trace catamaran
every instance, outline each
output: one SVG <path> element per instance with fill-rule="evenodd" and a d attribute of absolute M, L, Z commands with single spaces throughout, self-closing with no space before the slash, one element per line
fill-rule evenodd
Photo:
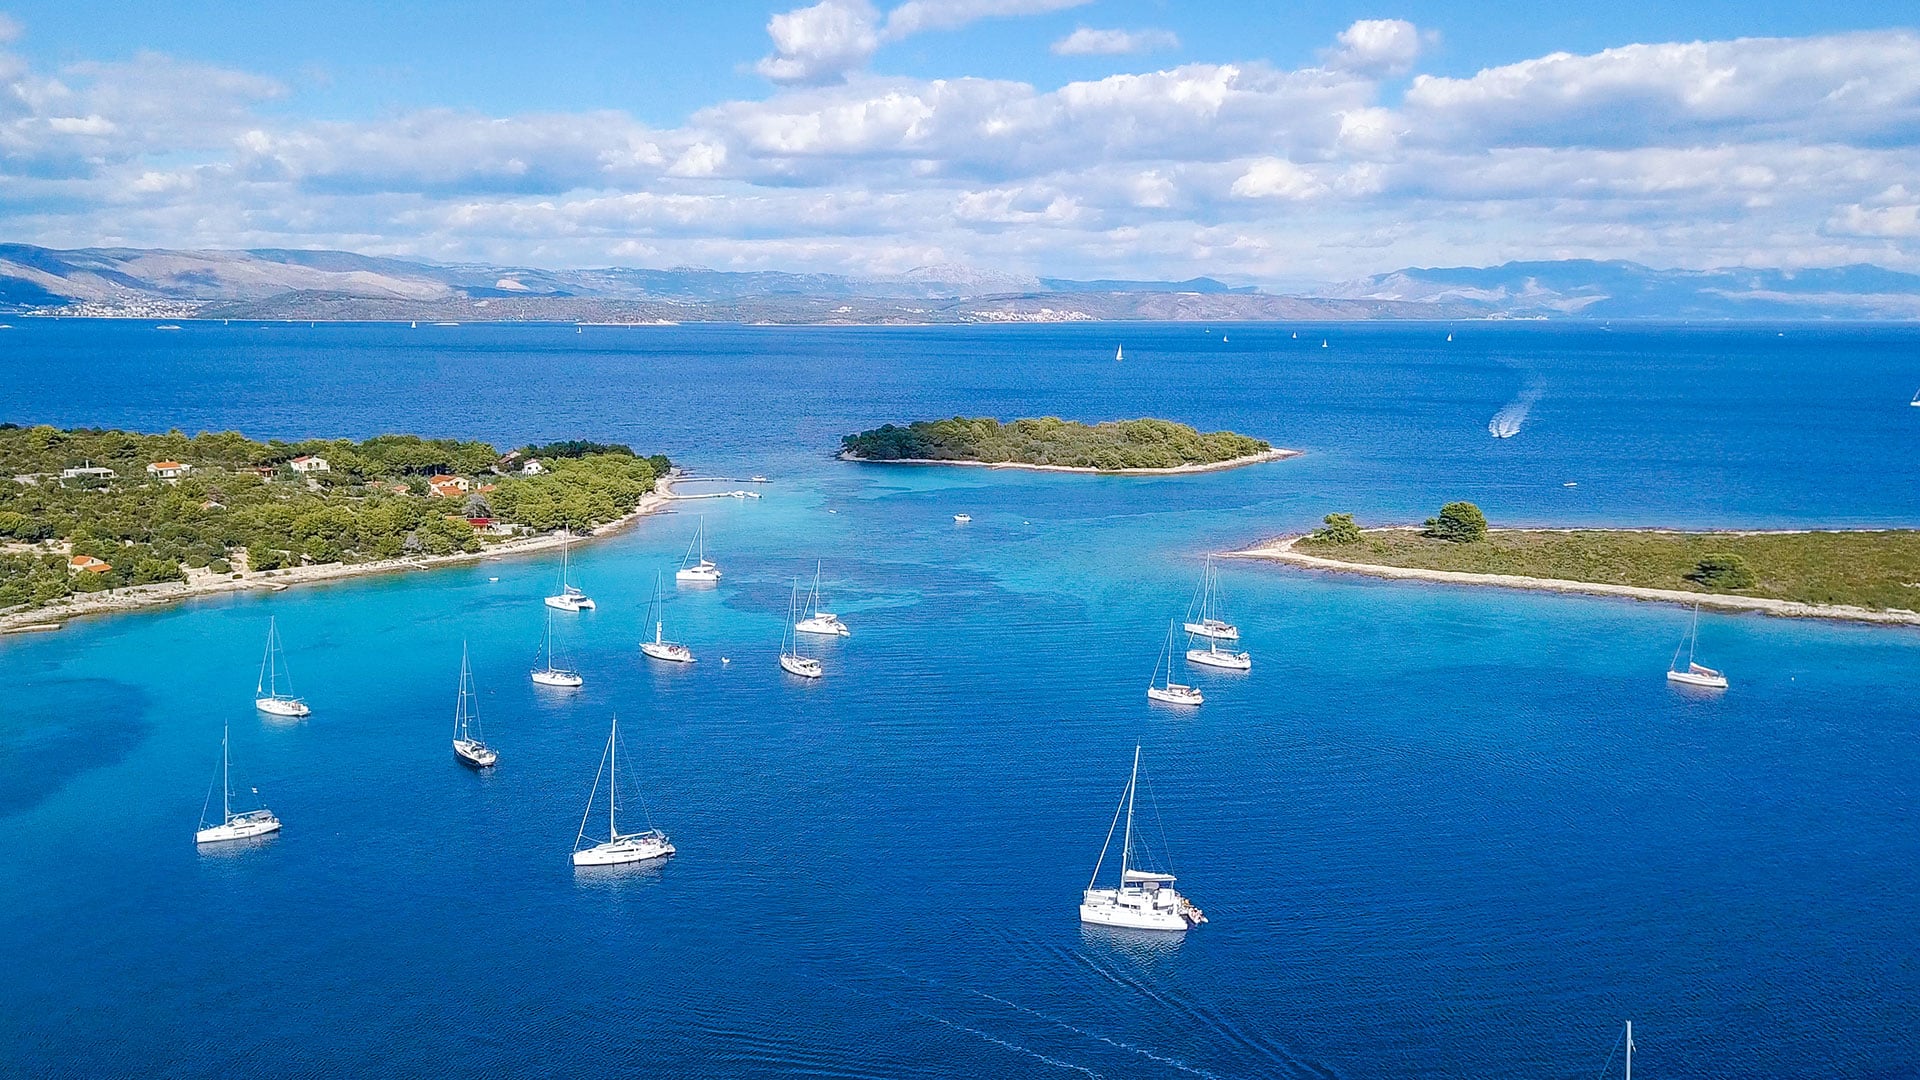
<path fill-rule="evenodd" d="M 779 659 L 780 666 L 789 673 L 808 679 L 818 679 L 824 674 L 820 660 L 805 656 L 801 651 L 801 639 L 794 631 L 799 605 L 796 579 L 790 599 L 789 611 L 783 632 L 781 652 Z"/>
<path fill-rule="evenodd" d="M 1101 854 L 1080 906 L 1081 922 L 1134 929 L 1183 932 L 1208 921 L 1200 909 L 1173 889 L 1174 874 L 1134 869 L 1132 848 L 1134 807 L 1139 768 L 1140 746 L 1136 746 L 1132 775 L 1123 794 Z M 1126 822 L 1117 888 L 1096 888 L 1100 871 L 1123 811 Z"/>
<path fill-rule="evenodd" d="M 649 611 L 650 620 L 655 623 L 656 633 L 654 639 L 640 642 L 640 649 L 645 655 L 661 661 L 680 663 L 693 662 L 695 658 L 686 645 L 665 640 L 663 632 L 664 605 L 661 580 L 657 573 L 655 594 Z"/>
<path fill-rule="evenodd" d="M 491 767 L 497 763 L 498 753 L 486 744 L 481 735 L 467 647 L 463 640 L 462 664 L 456 702 L 452 746 L 455 756 L 461 763 L 477 769 Z"/>
<path fill-rule="evenodd" d="M 203 844 L 252 838 L 280 831 L 282 824 L 270 810 L 263 808 L 235 813 L 232 806 L 232 792 L 230 780 L 230 759 L 228 729 L 223 724 L 222 755 L 222 766 L 219 780 L 223 794 L 223 813 L 219 824 L 210 824 L 207 815 L 210 809 L 211 787 L 204 805 L 200 825 L 195 834 L 196 844 Z"/>
<path fill-rule="evenodd" d="M 700 517 L 696 532 L 680 567 L 676 572 L 676 582 L 717 583 L 722 575 L 715 564 L 706 558 L 704 552 L 704 517 Z"/>
<path fill-rule="evenodd" d="M 1147 689 L 1147 695 L 1150 700 L 1168 704 L 1197 706 L 1203 703 L 1204 695 L 1197 687 L 1173 682 L 1171 676 L 1173 668 L 1172 655 L 1174 627 L 1170 620 L 1166 642 L 1156 660 L 1155 668 Z M 1161 670 L 1163 663 L 1167 674 L 1164 684 L 1159 682 Z"/>
<path fill-rule="evenodd" d="M 1213 566 L 1213 555 L 1209 553 L 1203 573 L 1203 579 L 1194 604 L 1190 605 L 1184 628 L 1189 634 L 1207 638 L 1234 641 L 1239 640 L 1239 633 L 1235 625 L 1215 616 L 1215 611 L 1222 605 L 1217 576 Z M 1192 619 L 1196 606 L 1200 617 L 1197 621 Z"/>
<path fill-rule="evenodd" d="M 829 636 L 850 636 L 850 629 L 832 612 L 820 610 L 820 564 L 816 562 L 816 576 L 807 601 L 800 613 L 803 617 L 793 625 L 797 632 Z"/>
<path fill-rule="evenodd" d="M 292 694 L 290 674 L 284 671 L 284 661 L 275 618 L 270 616 L 266 648 L 256 689 L 256 709 L 272 715 L 298 718 L 310 715 L 310 708 L 305 702 Z M 286 683 L 286 692 L 282 692 L 282 681 Z"/>
<path fill-rule="evenodd" d="M 1670 682 L 1709 689 L 1727 689 L 1729 684 L 1723 672 L 1696 663 L 1694 659 L 1697 642 L 1699 607 L 1696 603 L 1688 632 L 1676 651 L 1666 677 Z M 1681 651 L 1686 653 L 1688 662 L 1685 668 L 1678 666 Z"/>
<path fill-rule="evenodd" d="M 555 666 L 554 659 L 552 619 L 550 612 L 546 618 L 544 649 L 546 660 L 544 667 L 531 672 L 532 681 L 540 685 L 565 688 L 576 688 L 582 686 L 584 681 L 581 675 L 572 669 Z"/>
<path fill-rule="evenodd" d="M 573 612 L 597 608 L 594 600 L 583 591 L 568 581 L 570 530 L 563 534 L 562 559 L 560 574 L 560 593 L 545 598 L 545 605 L 558 610 Z"/>
<path fill-rule="evenodd" d="M 677 852 L 664 833 L 651 827 L 639 832 L 621 833 L 617 826 L 618 752 L 617 714 L 613 717 L 609 737 L 581 824 L 571 858 L 574 867 L 628 864 L 664 858 Z M 583 848 L 587 841 L 586 832 L 603 775 L 608 780 L 608 838 Z"/>

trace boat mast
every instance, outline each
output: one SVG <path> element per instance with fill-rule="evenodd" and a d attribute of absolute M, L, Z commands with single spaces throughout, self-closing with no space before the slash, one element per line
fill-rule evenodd
<path fill-rule="evenodd" d="M 1127 791 L 1126 831 L 1124 835 L 1121 862 L 1122 871 L 1120 879 L 1120 889 L 1124 890 L 1130 859 L 1131 835 L 1133 820 L 1134 802 L 1140 751 L 1140 747 L 1137 743 L 1132 773 Z"/>
<path fill-rule="evenodd" d="M 256 696 L 264 691 L 269 677 L 269 670 L 273 660 L 273 648 L 276 635 L 274 617 L 270 616 L 269 634 L 256 688 Z M 274 696 L 277 696 L 277 667 L 274 671 L 275 678 Z"/>
<path fill-rule="evenodd" d="M 1632 1025 L 1630 1019 L 1626 1022 L 1625 1051 L 1625 1080 L 1631 1080 L 1631 1065 L 1634 1046 L 1632 1035 Z"/>
<path fill-rule="evenodd" d="M 1692 623 L 1690 630 L 1688 647 L 1689 671 L 1694 665 L 1695 653 L 1697 646 L 1697 638 L 1699 606 L 1696 602 L 1693 614 Z"/>
<path fill-rule="evenodd" d="M 617 826 L 615 819 L 615 806 L 617 799 L 617 712 L 612 717 L 609 746 L 609 818 L 610 842 L 618 839 Z"/>
<path fill-rule="evenodd" d="M 223 823 L 230 822 L 232 818 L 230 804 L 230 778 L 229 727 L 223 724 L 223 763 L 222 778 L 223 800 Z"/>

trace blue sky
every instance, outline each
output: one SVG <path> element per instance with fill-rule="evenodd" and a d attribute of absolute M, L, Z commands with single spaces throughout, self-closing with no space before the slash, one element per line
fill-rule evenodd
<path fill-rule="evenodd" d="M 600 5 L 0 2 L 0 239 L 66 246 L 304 246 L 547 265 L 700 265 L 887 273 L 943 262 L 1014 273 L 1142 277 L 1207 275 L 1282 285 L 1423 265 L 1577 256 L 1630 258 L 1660 265 L 1829 265 L 1860 260 L 1920 270 L 1920 35 L 1913 5 L 1696 1 L 1674 5 L 1174 3 L 1151 0 L 828 0 L 816 4 Z"/>

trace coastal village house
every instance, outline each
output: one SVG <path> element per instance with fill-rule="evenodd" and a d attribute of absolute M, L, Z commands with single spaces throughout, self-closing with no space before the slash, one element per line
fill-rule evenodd
<path fill-rule="evenodd" d="M 330 471 L 330 465 L 323 457 L 308 455 L 292 458 L 289 464 L 292 471 L 303 474 Z"/>
<path fill-rule="evenodd" d="M 471 485 L 467 478 L 444 475 L 437 475 L 429 479 L 429 493 L 431 497 L 453 498 L 463 496 L 469 492 Z"/>
<path fill-rule="evenodd" d="M 92 466 L 90 462 L 82 466 L 64 469 L 60 475 L 62 480 L 84 479 L 91 478 L 114 479 L 118 476 L 111 468 Z"/>
<path fill-rule="evenodd" d="M 530 459 L 523 464 L 520 469 L 521 474 L 530 476 L 543 474 L 547 471 L 546 467 L 537 459 Z"/>
<path fill-rule="evenodd" d="M 99 574 L 109 572 L 112 568 L 110 563 L 89 555 L 74 555 L 69 558 L 69 571 L 75 573 L 90 573 Z"/>
<path fill-rule="evenodd" d="M 176 480 L 190 472 L 194 466 L 173 461 L 160 461 L 146 465 L 146 471 L 150 477 L 169 481 Z"/>

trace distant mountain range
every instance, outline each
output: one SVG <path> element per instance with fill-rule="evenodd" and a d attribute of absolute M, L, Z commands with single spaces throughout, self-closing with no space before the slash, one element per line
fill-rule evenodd
<path fill-rule="evenodd" d="M 24 314 L 111 317 L 358 320 L 825 323 L 934 323 L 1120 320 L 1229 320 L 1553 318 L 1568 319 L 1920 319 L 1920 276 L 1863 265 L 1813 270 L 1658 270 L 1626 262 L 1567 261 L 1510 263 L 1498 267 L 1409 269 L 1284 296 L 1201 277 L 1181 282 L 1033 278 L 957 266 L 930 266 L 887 277 L 719 271 L 701 268 L 556 270 L 431 262 L 339 252 L 278 249 L 223 251 L 112 249 L 57 250 L 25 245 L 0 245 L 0 309 Z"/>

